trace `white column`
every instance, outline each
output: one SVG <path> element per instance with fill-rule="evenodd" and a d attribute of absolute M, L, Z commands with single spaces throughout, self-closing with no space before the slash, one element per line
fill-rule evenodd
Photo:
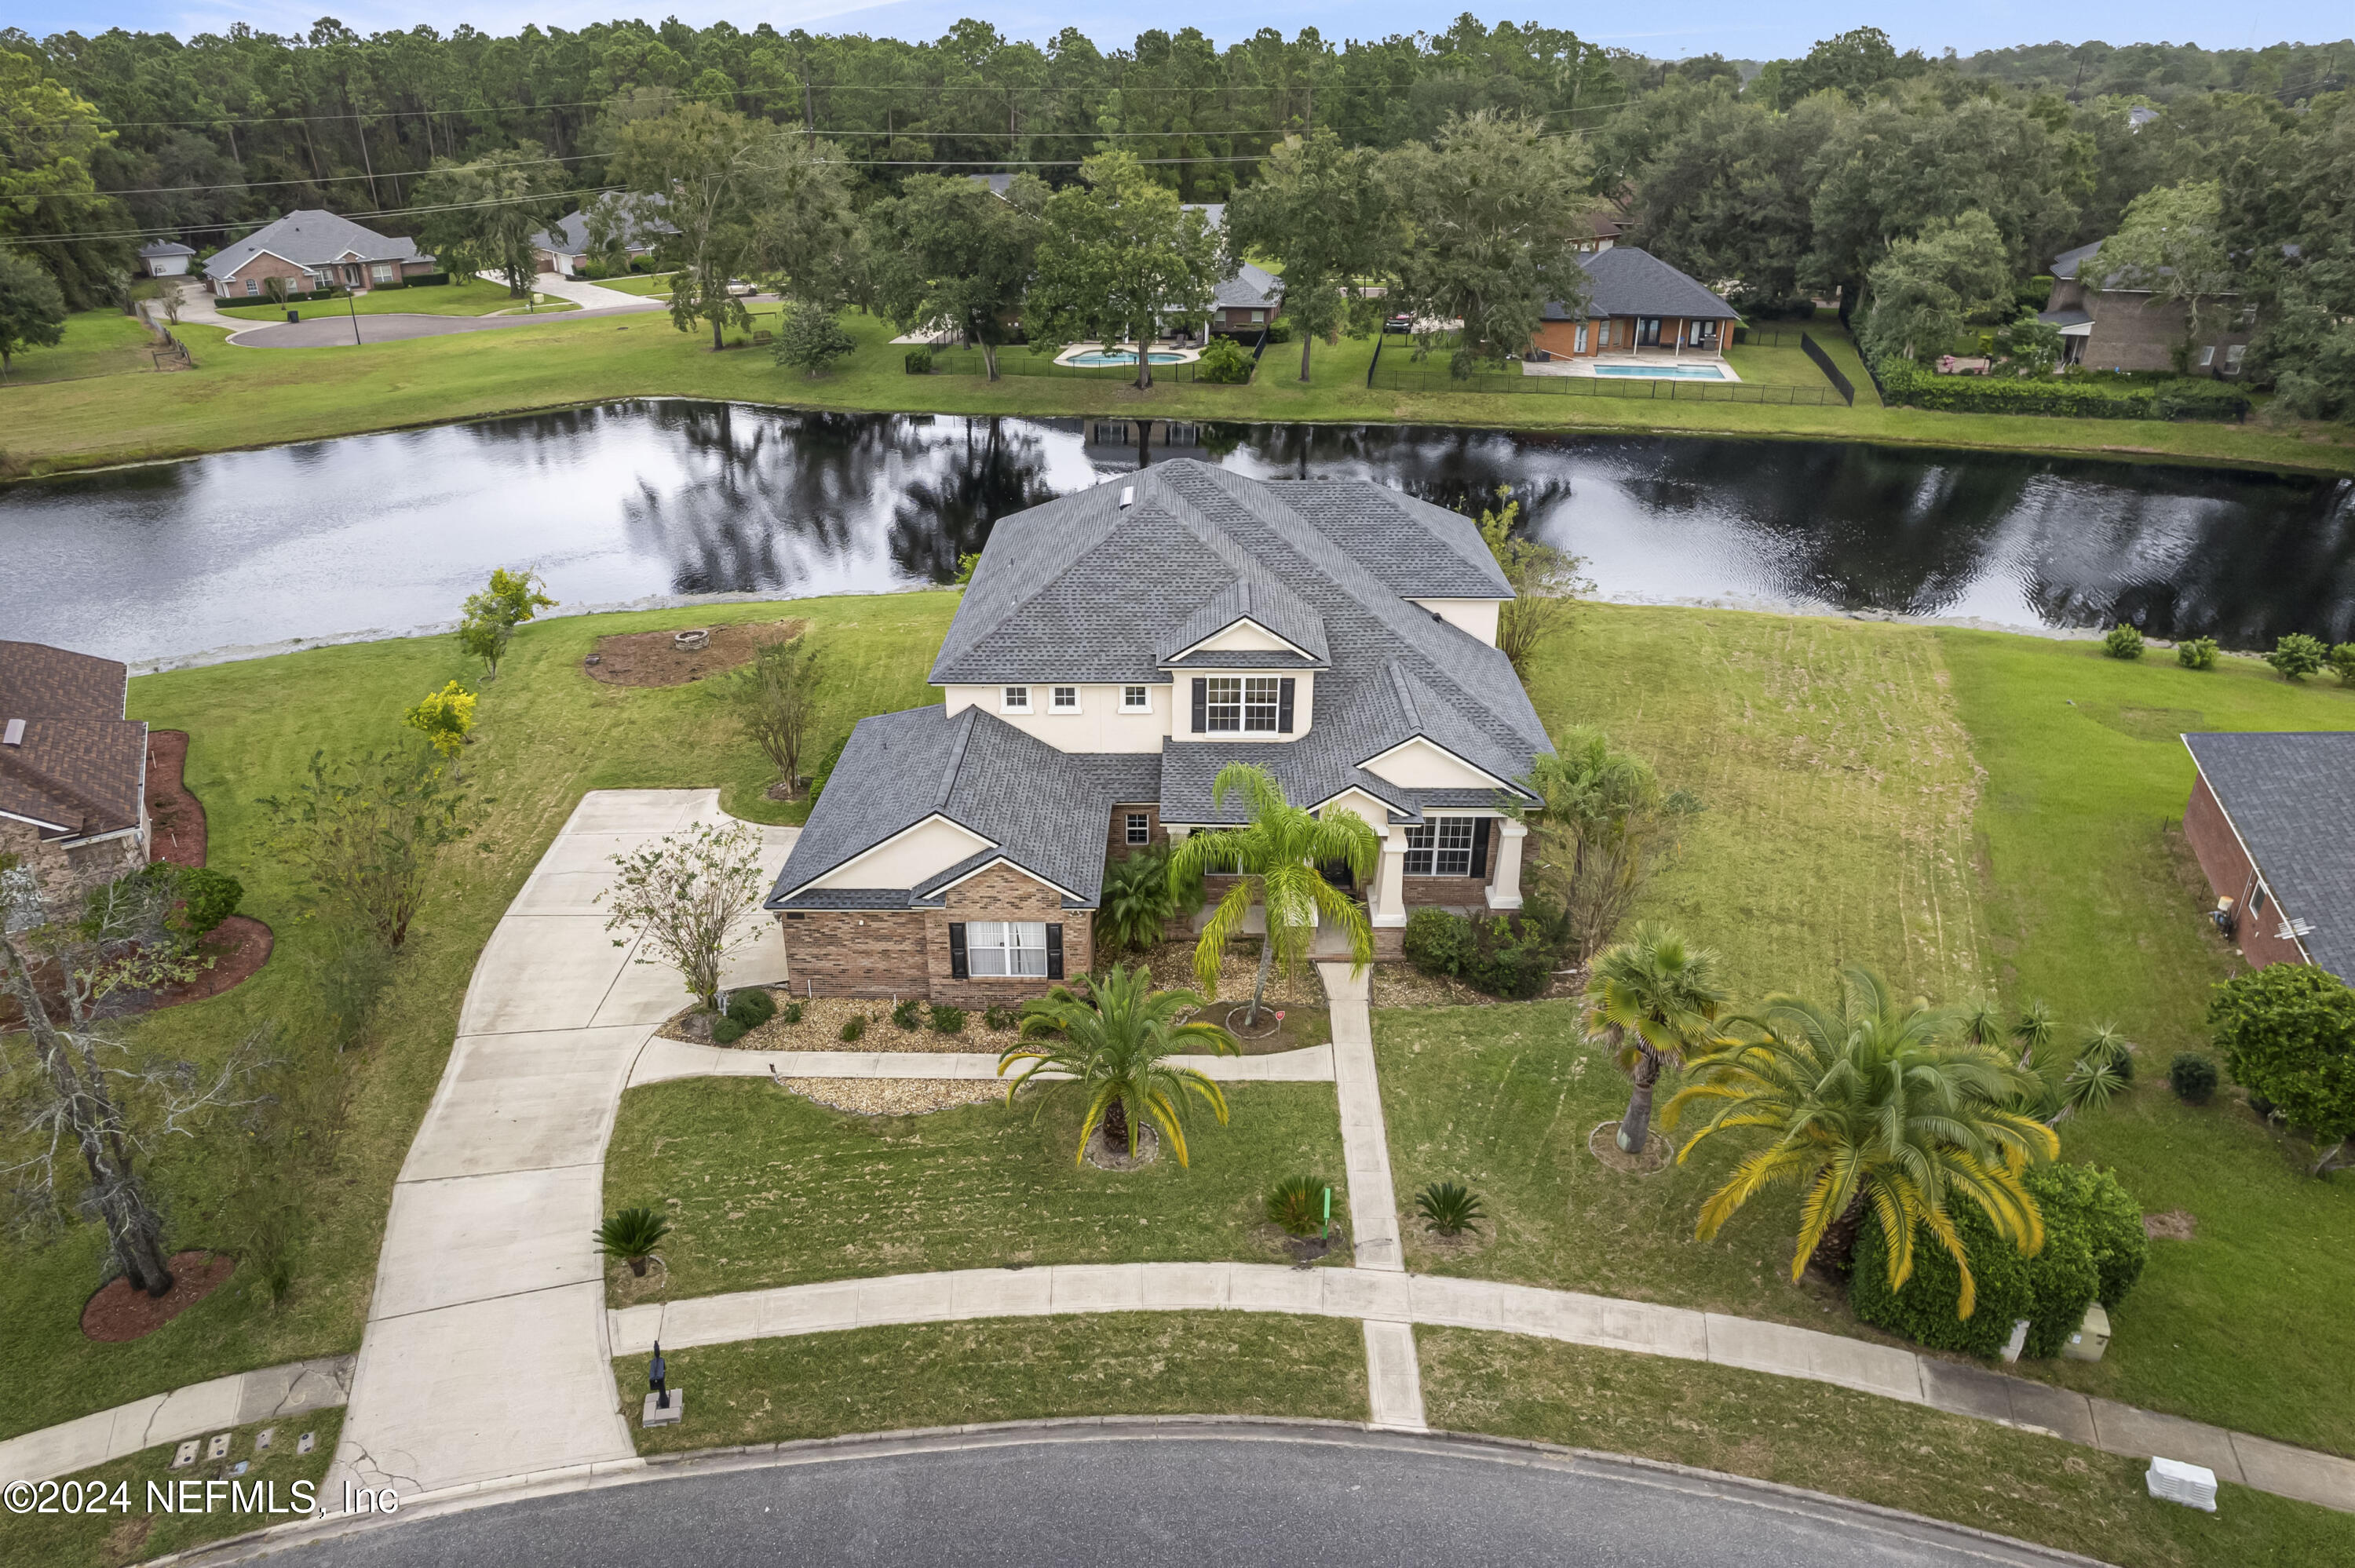
<path fill-rule="evenodd" d="M 1405 834 L 1402 827 L 1392 825 L 1384 843 L 1381 861 L 1371 903 L 1371 925 L 1376 927 L 1402 927 L 1407 922 L 1407 913 L 1403 902 L 1403 866 L 1406 854 Z"/>
<path fill-rule="evenodd" d="M 1496 910 L 1512 910 L 1521 907 L 1520 875 L 1523 845 L 1528 831 L 1522 822 L 1502 818 L 1496 824 L 1497 834 L 1492 845 L 1496 857 L 1495 874 L 1486 892 L 1487 906 Z"/>

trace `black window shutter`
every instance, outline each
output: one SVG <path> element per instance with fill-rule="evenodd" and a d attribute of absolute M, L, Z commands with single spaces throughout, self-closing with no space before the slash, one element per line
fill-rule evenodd
<path fill-rule="evenodd" d="M 1048 979 L 1060 980 L 1064 978 L 1063 925 L 1051 922 L 1046 926 Z"/>
<path fill-rule="evenodd" d="M 1471 876 L 1481 879 L 1487 875 L 1488 853 L 1492 820 L 1485 817 L 1475 819 L 1471 862 Z"/>
<path fill-rule="evenodd" d="M 1198 677 L 1191 681 L 1191 702 L 1192 733 L 1200 734 L 1207 732 L 1207 680 Z"/>
<path fill-rule="evenodd" d="M 1295 720 L 1295 702 L 1296 683 L 1295 678 L 1286 677 L 1280 679 L 1278 732 L 1284 734 L 1293 734 Z"/>
<path fill-rule="evenodd" d="M 969 979 L 968 960 L 965 923 L 953 921 L 949 926 L 949 943 L 952 977 L 957 979 Z"/>

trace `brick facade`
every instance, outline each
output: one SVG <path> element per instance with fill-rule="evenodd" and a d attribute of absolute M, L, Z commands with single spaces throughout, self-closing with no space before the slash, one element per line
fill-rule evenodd
<path fill-rule="evenodd" d="M 2275 931 L 2288 916 L 2261 886 L 2255 869 L 2203 775 L 2197 779 L 2184 814 L 2185 834 L 2211 885 L 2219 896 L 2235 900 L 2234 944 L 2252 967 L 2307 961 L 2295 939 L 2275 936 Z"/>
<path fill-rule="evenodd" d="M 794 994 L 878 1000 L 915 998 L 967 1007 L 1009 1004 L 1044 995 L 1054 981 L 1038 977 L 955 977 L 952 974 L 949 925 L 974 920 L 1035 921 L 1061 927 L 1065 977 L 1078 977 L 1092 967 L 1092 911 L 1064 909 L 1060 893 L 1003 864 L 993 866 L 951 890 L 942 910 L 814 911 L 779 916 Z"/>
<path fill-rule="evenodd" d="M 1121 858 L 1138 847 L 1129 843 L 1126 837 L 1126 817 L 1133 812 L 1142 812 L 1147 817 L 1149 845 L 1167 845 L 1167 835 L 1161 827 L 1156 801 L 1116 804 L 1110 812 L 1106 843 L 1107 862 Z"/>
<path fill-rule="evenodd" d="M 1590 357 L 1602 354 L 1632 354 L 1637 351 L 1638 318 L 1631 316 L 1592 318 L 1585 322 L 1552 321 L 1542 323 L 1533 335 L 1532 345 L 1558 358 Z M 1671 350 L 1682 341 L 1684 354 L 1700 357 L 1720 357 L 1733 323 L 1730 321 L 1715 320 L 1716 334 L 1693 343 L 1684 341 L 1689 334 L 1705 334 L 1710 323 L 1695 318 L 1662 316 L 1657 343 L 1643 345 L 1646 352 Z M 1578 346 L 1578 330 L 1582 323 L 1590 326 L 1583 350 Z"/>
<path fill-rule="evenodd" d="M 2090 370 L 2169 371 L 2175 369 L 2174 355 L 2185 338 L 2186 306 L 2179 302 L 2157 302 L 2147 293 L 2088 288 L 2081 279 L 2056 280 L 2048 310 L 2083 309 L 2094 319 L 2073 361 Z M 2254 334 L 2254 323 L 2245 320 L 2237 299 L 2208 298 L 2201 306 L 2204 329 L 2193 351 L 2190 370 L 2195 374 L 2232 370 L 2230 350 L 2236 345 L 2245 347 Z M 2213 346 L 2212 364 L 2200 365 L 2200 351 Z"/>
<path fill-rule="evenodd" d="M 791 989 L 794 994 L 876 999 L 926 995 L 930 987 L 924 951 L 924 914 L 917 911 L 829 911 L 780 916 Z"/>
<path fill-rule="evenodd" d="M 931 999 L 959 1006 L 976 1007 L 1009 1003 L 1044 995 L 1054 981 L 1034 977 L 970 977 L 960 980 L 952 975 L 948 928 L 951 923 L 975 920 L 1034 921 L 1061 925 L 1065 978 L 1085 974 L 1092 965 L 1092 911 L 1064 909 L 1060 894 L 1025 874 L 1000 863 L 950 890 L 944 909 L 926 912 L 925 950 Z"/>

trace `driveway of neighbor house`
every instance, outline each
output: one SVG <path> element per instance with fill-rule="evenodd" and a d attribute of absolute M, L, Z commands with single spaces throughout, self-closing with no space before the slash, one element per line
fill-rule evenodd
<path fill-rule="evenodd" d="M 323 1499 L 341 1499 L 343 1487 L 400 1484 L 402 1494 L 635 1457 L 616 1403 L 605 1334 L 604 1266 L 591 1241 L 602 1213 L 603 1154 L 620 1095 L 641 1048 L 686 1000 L 677 974 L 606 931 L 606 909 L 595 901 L 613 881 L 612 857 L 698 822 L 727 823 L 715 790 L 620 790 L 585 796 L 494 932 L 469 984 L 448 1065 L 396 1185 L 346 1425 Z M 781 980 L 785 968 L 774 927 L 765 922 L 727 971 L 731 985 Z M 780 870 L 798 829 L 762 828 L 764 873 Z"/>

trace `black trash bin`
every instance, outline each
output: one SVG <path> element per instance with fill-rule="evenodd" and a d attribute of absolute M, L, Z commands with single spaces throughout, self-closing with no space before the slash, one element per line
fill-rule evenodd
<path fill-rule="evenodd" d="M 298 323 L 300 319 L 299 311 L 291 308 L 286 311 L 286 319 L 289 323 Z"/>

